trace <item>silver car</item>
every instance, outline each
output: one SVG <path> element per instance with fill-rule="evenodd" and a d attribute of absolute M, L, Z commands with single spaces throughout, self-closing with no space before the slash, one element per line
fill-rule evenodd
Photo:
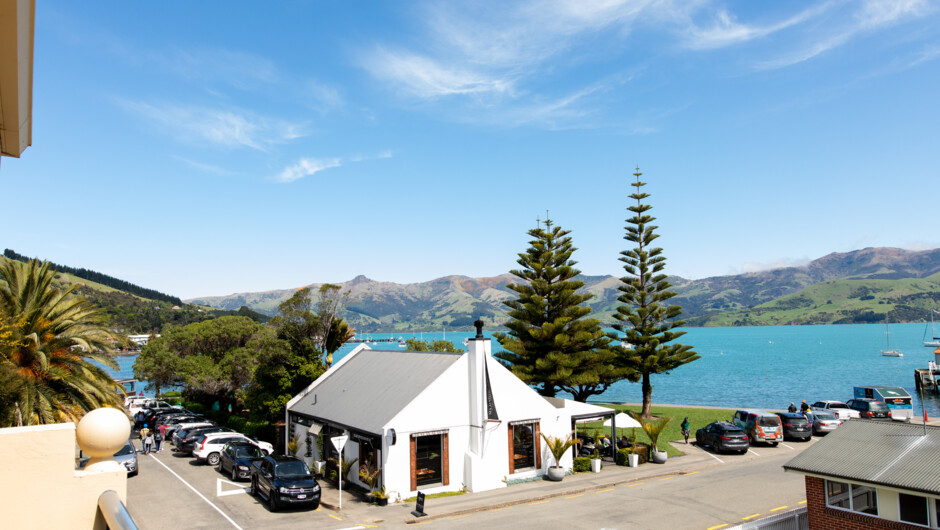
<path fill-rule="evenodd" d="M 812 415 L 813 421 L 813 435 L 822 435 L 830 432 L 842 425 L 843 421 L 836 417 L 835 413 L 824 411 L 814 411 Z"/>
<path fill-rule="evenodd" d="M 137 450 L 129 440 L 121 449 L 114 454 L 114 457 L 117 462 L 125 466 L 129 477 L 137 475 L 139 471 L 137 455 Z"/>

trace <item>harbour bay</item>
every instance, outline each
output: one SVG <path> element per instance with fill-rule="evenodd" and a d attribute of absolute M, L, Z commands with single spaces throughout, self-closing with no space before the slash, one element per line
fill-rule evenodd
<path fill-rule="evenodd" d="M 914 368 L 925 368 L 934 357 L 932 348 L 922 346 L 924 323 L 889 325 L 891 346 L 903 352 L 904 357 L 883 357 L 880 352 L 885 346 L 885 324 L 700 328 L 685 328 L 686 334 L 677 341 L 691 346 L 702 358 L 665 375 L 653 375 L 653 403 L 690 405 L 784 409 L 791 402 L 831 399 L 849 400 L 854 385 L 883 385 L 904 387 L 914 396 L 915 414 L 920 414 L 921 403 L 914 387 Z M 622 381 L 590 400 L 600 402 L 638 402 L 642 400 L 641 385 Z M 448 339 L 462 349 L 464 339 L 474 336 L 472 332 L 447 332 L 368 334 L 372 339 L 417 338 L 428 340 Z M 120 367 L 116 377 L 133 377 L 133 363 L 137 356 L 117 357 Z M 940 398 L 927 395 L 925 404 L 928 416 L 940 416 Z M 399 349 L 397 342 L 378 342 L 369 346 L 375 349 Z M 337 361 L 354 348 L 357 344 L 347 344 L 333 356 Z M 494 339 L 493 352 L 500 349 Z"/>

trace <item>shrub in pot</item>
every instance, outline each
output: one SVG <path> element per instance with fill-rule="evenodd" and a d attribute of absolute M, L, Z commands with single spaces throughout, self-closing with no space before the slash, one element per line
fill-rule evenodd
<path fill-rule="evenodd" d="M 653 461 L 659 463 L 664 463 L 666 460 L 666 452 L 658 450 L 658 437 L 672 419 L 671 417 L 665 417 L 652 419 L 644 418 L 639 414 L 629 410 L 629 414 L 641 424 L 641 426 L 651 440 L 650 449 L 650 456 Z"/>
<path fill-rule="evenodd" d="M 565 469 L 561 467 L 560 462 L 566 452 L 572 447 L 577 444 L 577 440 L 571 434 L 565 439 L 547 435 L 543 433 L 541 435 L 554 459 L 555 465 L 548 468 L 548 475 L 549 480 L 558 481 L 563 480 L 565 473 Z"/>

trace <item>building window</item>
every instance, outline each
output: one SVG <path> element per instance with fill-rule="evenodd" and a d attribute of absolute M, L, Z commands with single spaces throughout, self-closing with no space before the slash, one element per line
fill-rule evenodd
<path fill-rule="evenodd" d="M 448 434 L 445 430 L 412 434 L 410 438 L 411 460 L 411 488 L 414 492 L 419 486 L 438 484 L 445 486 L 449 485 L 449 445 Z"/>
<path fill-rule="evenodd" d="M 526 468 L 531 468 L 535 466 L 535 433 L 534 424 L 524 424 L 512 426 L 513 436 L 513 467 L 516 472 Z"/>
<path fill-rule="evenodd" d="M 929 525 L 928 500 L 924 497 L 902 493 L 899 493 L 899 517 L 901 521 L 925 526 Z"/>
<path fill-rule="evenodd" d="M 844 509 L 872 515 L 878 515 L 877 500 L 877 492 L 873 487 L 826 480 L 827 505 L 832 507 Z"/>

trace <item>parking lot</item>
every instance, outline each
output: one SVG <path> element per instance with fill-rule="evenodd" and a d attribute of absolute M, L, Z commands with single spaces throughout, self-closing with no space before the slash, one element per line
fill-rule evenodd
<path fill-rule="evenodd" d="M 233 482 L 210 466 L 200 463 L 196 459 L 172 451 L 170 446 L 164 446 L 162 453 L 139 454 L 140 475 L 128 479 L 128 508 L 141 529 L 149 529 L 290 528 L 308 527 L 329 528 L 371 527 L 381 523 L 382 508 L 363 506 L 377 511 L 376 516 L 369 520 L 351 521 L 345 516 L 323 507 L 316 510 L 288 508 L 274 513 L 270 512 L 266 504 L 248 494 L 249 482 Z M 350 504 L 354 500 L 349 493 L 344 493 L 344 501 Z"/>
<path fill-rule="evenodd" d="M 450 529 L 510 524 L 508 517 L 525 519 L 526 527 L 669 528 L 710 528 L 736 524 L 785 509 L 798 508 L 803 497 L 803 476 L 783 472 L 781 465 L 817 440 L 807 442 L 785 442 L 776 447 L 757 445 L 743 455 L 728 455 L 690 445 L 676 444 L 688 455 L 671 459 L 664 465 L 647 464 L 635 469 L 611 466 L 599 474 L 584 473 L 568 477 L 560 483 L 541 482 L 517 485 L 507 489 L 429 500 L 426 511 L 432 516 L 417 522 Z M 410 521 L 414 503 L 380 507 L 369 505 L 344 491 L 343 511 L 328 508 L 338 503 L 338 491 L 324 483 L 323 504 L 318 510 L 286 509 L 272 514 L 265 503 L 247 494 L 248 482 L 234 483 L 211 467 L 165 448 L 161 453 L 140 456 L 140 474 L 128 480 L 128 507 L 141 529 L 238 528 L 287 528 L 310 527 L 337 529 L 404 526 Z M 564 510 L 546 510 L 545 503 Z"/>

